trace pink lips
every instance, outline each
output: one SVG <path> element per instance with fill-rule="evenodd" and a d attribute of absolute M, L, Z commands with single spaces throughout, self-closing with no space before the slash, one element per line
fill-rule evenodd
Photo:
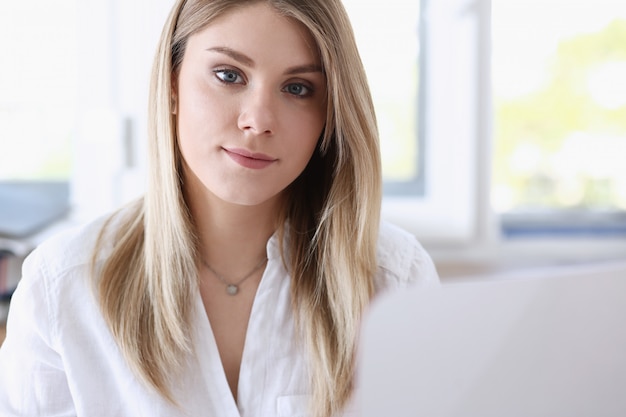
<path fill-rule="evenodd" d="M 226 153 L 233 161 L 246 168 L 255 169 L 262 169 L 274 163 L 277 159 L 271 157 L 267 155 L 260 153 L 253 153 L 248 151 L 244 149 L 234 148 L 223 148 Z"/>

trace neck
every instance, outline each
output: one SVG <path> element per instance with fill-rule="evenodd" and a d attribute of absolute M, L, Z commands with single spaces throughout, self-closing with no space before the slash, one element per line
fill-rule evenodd
<path fill-rule="evenodd" d="M 279 210 L 279 199 L 256 206 L 244 206 L 227 203 L 218 199 L 214 196 L 208 196 L 203 198 L 189 198 L 190 207 L 200 241 L 200 254 L 205 262 L 221 273 L 232 276 L 240 276 L 242 271 L 247 271 L 266 256 L 266 246 L 268 240 L 276 230 Z"/>

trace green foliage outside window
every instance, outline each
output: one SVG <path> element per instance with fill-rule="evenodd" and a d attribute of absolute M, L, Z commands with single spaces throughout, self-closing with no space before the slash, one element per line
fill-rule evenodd
<path fill-rule="evenodd" d="M 495 133 L 494 188 L 495 198 L 505 200 L 499 204 L 506 209 L 581 208 L 588 209 L 626 209 L 626 20 L 614 20 L 602 30 L 577 36 L 561 41 L 549 67 L 548 78 L 542 87 L 527 94 L 510 99 L 495 98 Z"/>

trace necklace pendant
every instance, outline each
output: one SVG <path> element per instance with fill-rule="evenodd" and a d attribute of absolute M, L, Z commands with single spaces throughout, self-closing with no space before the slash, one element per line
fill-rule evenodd
<path fill-rule="evenodd" d="M 230 285 L 227 285 L 226 291 L 229 295 L 233 296 L 237 294 L 238 292 L 238 288 L 237 286 L 233 284 L 228 284 Z"/>

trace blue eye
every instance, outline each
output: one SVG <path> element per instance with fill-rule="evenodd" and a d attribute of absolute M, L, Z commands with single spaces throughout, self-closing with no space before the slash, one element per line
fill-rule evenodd
<path fill-rule="evenodd" d="M 283 90 L 289 94 L 300 97 L 306 97 L 311 95 L 313 90 L 309 87 L 303 84 L 299 83 L 291 83 L 293 84 L 288 84 Z"/>
<path fill-rule="evenodd" d="M 243 83 L 243 79 L 240 74 L 236 71 L 227 69 L 221 69 L 213 71 L 219 80 L 224 83 L 230 84 Z"/>

